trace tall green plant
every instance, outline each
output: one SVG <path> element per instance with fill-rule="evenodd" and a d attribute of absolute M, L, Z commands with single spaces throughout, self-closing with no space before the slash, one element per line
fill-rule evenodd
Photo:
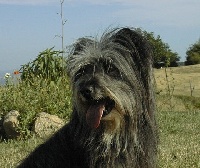
<path fill-rule="evenodd" d="M 41 78 L 46 81 L 51 82 L 53 82 L 52 81 L 56 83 L 59 82 L 65 73 L 65 69 L 66 65 L 65 60 L 62 56 L 62 51 L 58 51 L 52 50 L 55 48 L 49 48 L 51 49 L 47 49 L 39 54 L 35 60 L 24 65 L 23 64 L 20 70 L 21 74 L 21 79 L 29 82 L 33 82 L 34 81 L 32 80 L 36 78 L 34 77 Z"/>

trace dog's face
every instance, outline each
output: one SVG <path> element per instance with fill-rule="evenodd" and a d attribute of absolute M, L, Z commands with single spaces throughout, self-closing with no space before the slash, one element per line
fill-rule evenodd
<path fill-rule="evenodd" d="M 73 53 L 68 60 L 68 71 L 71 79 L 73 94 L 73 106 L 79 117 L 82 124 L 87 124 L 90 129 L 101 129 L 102 127 L 107 131 L 116 131 L 123 127 L 127 116 L 134 118 L 136 117 L 136 104 L 140 99 L 141 95 L 139 86 L 144 87 L 138 78 L 140 78 L 140 71 L 138 71 L 140 63 L 136 66 L 136 63 L 133 59 L 133 49 L 136 55 L 139 53 L 130 39 L 122 34 L 118 37 L 112 34 L 108 34 L 105 38 L 105 36 L 98 42 L 95 40 L 86 39 L 84 38 L 79 40 L 76 44 Z M 127 42 L 128 46 L 118 41 L 121 37 L 125 37 L 125 41 Z"/>
<path fill-rule="evenodd" d="M 79 56 L 82 60 L 82 63 L 85 59 L 89 59 L 86 65 L 82 65 L 75 73 L 73 80 L 74 104 L 79 116 L 83 122 L 88 124 L 89 127 L 93 129 L 101 126 L 105 127 L 107 131 L 112 131 L 120 128 L 121 124 L 123 124 L 124 120 L 125 111 L 125 107 L 128 102 L 133 104 L 126 98 L 131 99 L 131 93 L 130 95 L 131 88 L 127 82 L 124 82 L 123 74 L 121 72 L 110 57 L 108 58 L 101 55 L 96 55 L 89 53 L 85 54 Z"/>
<path fill-rule="evenodd" d="M 121 102 L 122 89 L 128 91 L 132 89 L 123 81 L 123 76 L 120 72 L 118 68 L 113 64 L 111 60 L 107 60 L 104 58 L 100 59 L 97 55 L 97 59 L 93 62 L 89 64 L 83 66 L 76 72 L 74 80 L 74 98 L 76 108 L 79 114 L 83 121 L 85 120 L 89 127 L 93 128 L 97 128 L 102 123 L 106 128 L 106 130 L 113 130 L 119 128 L 123 121 L 123 117 L 125 113 L 124 106 L 125 102 Z"/>

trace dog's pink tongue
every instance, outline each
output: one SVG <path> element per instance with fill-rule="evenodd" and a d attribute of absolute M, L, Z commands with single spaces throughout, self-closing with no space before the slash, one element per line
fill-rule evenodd
<path fill-rule="evenodd" d="M 105 108 L 104 104 L 102 103 L 103 104 L 99 104 L 91 105 L 88 110 L 86 116 L 86 120 L 88 125 L 92 128 L 97 128 L 99 126 L 101 118 L 103 114 L 103 112 Z"/>

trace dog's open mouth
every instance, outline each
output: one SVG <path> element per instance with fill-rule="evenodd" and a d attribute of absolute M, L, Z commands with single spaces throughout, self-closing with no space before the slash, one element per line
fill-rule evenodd
<path fill-rule="evenodd" d="M 107 115 L 111 112 L 115 105 L 115 102 L 109 98 L 105 98 L 107 99 L 104 99 L 93 101 L 94 102 L 90 105 L 88 111 L 87 109 L 86 118 L 87 124 L 92 128 L 97 128 L 99 126 L 101 118 Z"/>

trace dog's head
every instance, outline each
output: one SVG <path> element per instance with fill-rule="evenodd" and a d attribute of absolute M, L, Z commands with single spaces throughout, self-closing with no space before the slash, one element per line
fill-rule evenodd
<path fill-rule="evenodd" d="M 151 103 L 148 97 L 151 97 L 151 53 L 148 44 L 141 34 L 134 30 L 127 28 L 120 29 L 116 29 L 109 32 L 105 33 L 99 41 L 93 39 L 85 38 L 79 39 L 75 45 L 72 53 L 68 59 L 68 72 L 71 79 L 73 94 L 73 106 L 79 117 L 82 124 L 87 124 L 91 129 L 104 127 L 108 131 L 119 130 L 127 122 L 127 118 L 132 118 L 130 122 L 134 123 L 134 118 L 137 118 L 138 112 L 145 109 L 151 113 L 151 108 L 150 110 Z"/>

